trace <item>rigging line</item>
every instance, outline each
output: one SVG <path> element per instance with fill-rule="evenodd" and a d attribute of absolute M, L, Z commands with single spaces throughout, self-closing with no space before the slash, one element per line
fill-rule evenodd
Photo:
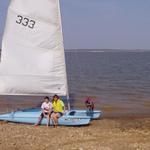
<path fill-rule="evenodd" d="M 72 92 L 72 88 L 71 85 L 72 85 L 72 76 L 70 71 L 71 70 L 72 58 L 71 58 L 71 52 L 67 52 L 65 54 L 66 55 L 66 62 L 68 61 L 68 63 L 66 63 L 67 66 L 66 67 L 68 71 L 67 71 L 67 80 L 68 80 L 68 91 L 71 91 Z M 70 105 L 71 105 L 71 99 L 72 97 L 71 97 L 70 93 L 68 93 L 69 94 L 69 102 L 70 102 Z M 67 59 L 68 58 L 68 59 Z M 70 86 L 69 85 L 70 85 Z M 71 107 L 71 106 L 70 107 Z"/>

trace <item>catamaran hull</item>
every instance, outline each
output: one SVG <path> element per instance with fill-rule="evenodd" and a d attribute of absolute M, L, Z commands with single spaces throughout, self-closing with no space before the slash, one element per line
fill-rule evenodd
<path fill-rule="evenodd" d="M 0 115 L 0 120 L 3 121 L 7 121 L 21 123 L 34 124 L 38 122 L 38 119 L 41 113 L 41 110 L 39 109 L 26 109 L 28 110 L 23 110 L 10 113 Z M 59 117 L 58 123 L 59 125 L 70 126 L 80 126 L 87 125 L 89 124 L 91 119 L 89 118 L 91 117 L 83 116 L 68 116 L 67 114 L 65 115 L 60 118 Z M 44 125 L 47 124 L 47 119 L 45 118 L 43 118 L 42 122 L 40 123 Z M 52 125 L 52 119 L 50 122 L 50 125 Z"/>
<path fill-rule="evenodd" d="M 70 116 L 80 116 L 85 117 L 86 116 L 91 118 L 92 119 L 97 119 L 101 117 L 102 113 L 100 110 L 89 111 L 87 110 L 71 110 L 67 112 L 67 115 Z"/>

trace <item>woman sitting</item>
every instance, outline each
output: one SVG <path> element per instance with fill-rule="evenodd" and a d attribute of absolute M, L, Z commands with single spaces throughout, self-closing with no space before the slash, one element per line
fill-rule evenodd
<path fill-rule="evenodd" d="M 65 107 L 63 101 L 58 97 L 60 96 L 54 95 L 53 98 L 52 102 L 53 108 L 53 112 L 51 116 L 51 117 L 53 121 L 54 127 L 57 127 L 58 123 L 58 119 L 62 116 L 65 110 Z"/>

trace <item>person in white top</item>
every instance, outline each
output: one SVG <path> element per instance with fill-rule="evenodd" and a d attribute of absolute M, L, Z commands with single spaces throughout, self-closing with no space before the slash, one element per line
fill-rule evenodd
<path fill-rule="evenodd" d="M 48 121 L 47 122 L 47 128 L 49 126 L 50 122 L 51 114 L 53 111 L 53 107 L 51 102 L 50 101 L 48 96 L 46 96 L 45 98 L 44 96 L 44 101 L 41 106 L 42 112 L 40 116 L 37 124 L 35 124 L 35 126 L 40 125 L 43 118 L 46 117 Z"/>

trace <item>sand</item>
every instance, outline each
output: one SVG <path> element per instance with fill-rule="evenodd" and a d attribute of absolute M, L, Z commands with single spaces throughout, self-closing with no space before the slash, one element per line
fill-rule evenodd
<path fill-rule="evenodd" d="M 57 128 L 42 126 L 35 127 L 31 125 L 19 124 L 3 122 L 0 122 L 0 150 L 150 150 L 150 117 L 145 118 L 137 117 L 125 117 L 123 118 L 105 118 L 98 120 L 92 121 L 89 126 L 81 127 L 67 127 L 61 126 Z"/>
<path fill-rule="evenodd" d="M 103 111 L 103 116 L 101 119 L 92 121 L 89 126 L 77 127 L 67 127 L 61 126 L 57 128 L 42 126 L 34 127 L 33 125 L 12 123 L 4 122 L 0 122 L 0 150 L 150 150 L 150 112 L 149 105 L 144 106 L 140 110 L 133 107 L 129 109 L 129 107 L 125 108 L 115 105 L 116 106 L 110 105 L 102 104 L 97 107 Z M 8 112 L 16 108 L 35 107 L 42 100 L 40 99 L 33 101 L 20 101 L 20 97 L 14 101 L 9 100 L 9 97 L 4 97 L 0 96 L 0 112 Z"/>

